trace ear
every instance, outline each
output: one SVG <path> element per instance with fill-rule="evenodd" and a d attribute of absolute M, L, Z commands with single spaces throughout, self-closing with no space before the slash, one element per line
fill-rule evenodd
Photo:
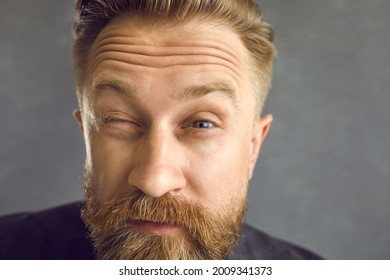
<path fill-rule="evenodd" d="M 272 115 L 266 115 L 258 120 L 255 124 L 252 134 L 252 137 L 250 145 L 250 153 L 249 174 L 249 179 L 251 179 L 253 175 L 253 171 L 257 160 L 260 153 L 261 146 L 268 133 L 271 124 L 273 120 L 273 119 Z"/>
<path fill-rule="evenodd" d="M 76 120 L 79 124 L 81 131 L 82 133 L 84 129 L 83 126 L 82 118 L 80 109 L 76 109 L 73 111 L 73 115 Z"/>

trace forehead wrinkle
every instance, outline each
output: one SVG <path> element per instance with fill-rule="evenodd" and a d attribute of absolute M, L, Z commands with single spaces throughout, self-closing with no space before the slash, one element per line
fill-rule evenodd
<path fill-rule="evenodd" d="M 108 44 L 101 47 L 97 49 L 96 54 L 97 55 L 101 53 L 113 51 L 117 51 L 123 53 L 146 56 L 163 58 L 164 57 L 194 56 L 211 56 L 225 60 L 234 64 L 238 64 L 238 61 L 234 61 L 230 56 L 223 52 L 216 50 L 212 48 L 202 46 L 190 47 L 185 47 L 181 46 L 175 47 L 156 47 L 135 45 L 121 44 Z"/>
<path fill-rule="evenodd" d="M 235 76 L 241 80 L 243 72 L 239 67 L 238 63 L 234 63 L 227 58 L 213 53 L 207 52 L 199 54 L 186 54 L 164 55 L 152 56 L 143 54 L 129 53 L 129 47 L 125 46 L 126 50 L 119 49 L 113 50 L 113 46 L 110 46 L 109 50 L 105 49 L 95 53 L 89 67 L 89 73 L 93 73 L 92 71 L 97 69 L 102 62 L 107 61 L 116 61 L 128 65 L 141 66 L 151 68 L 165 68 L 177 66 L 188 66 L 192 65 L 196 66 L 205 65 L 214 65 L 221 66 L 227 69 Z"/>
<path fill-rule="evenodd" d="M 223 42 L 206 40 L 197 40 L 197 42 L 193 42 L 185 43 L 182 42 L 173 44 L 172 43 L 158 44 L 147 43 L 140 38 L 133 36 L 129 36 L 118 33 L 114 33 L 112 34 L 108 34 L 95 42 L 93 49 L 94 51 L 99 48 L 105 45 L 112 44 L 120 44 L 132 46 L 147 47 L 163 47 L 168 50 L 170 49 L 175 50 L 174 47 L 193 47 L 208 48 L 212 49 L 219 50 L 228 54 L 234 58 L 238 61 L 241 60 L 234 48 L 232 48 L 227 44 Z"/>
<path fill-rule="evenodd" d="M 115 60 L 124 63 L 152 68 L 165 68 L 183 65 L 200 65 L 211 64 L 223 66 L 234 72 L 236 76 L 241 77 L 242 73 L 241 68 L 227 58 L 219 55 L 208 52 L 200 52 L 196 54 L 187 53 L 185 54 L 152 55 L 144 53 L 136 53 L 135 51 L 130 53 L 128 49 L 124 50 L 118 48 L 114 51 L 111 47 L 96 54 L 94 62 L 99 62 L 106 60 Z M 92 66 L 97 65 L 93 63 Z"/>
<path fill-rule="evenodd" d="M 144 63 L 138 62 L 134 62 L 129 63 L 129 61 L 123 61 L 123 59 L 115 59 L 111 57 L 109 58 L 101 57 L 103 58 L 98 59 L 90 68 L 90 69 L 94 69 L 96 64 L 96 68 L 102 63 L 106 61 L 115 61 L 119 64 L 121 64 L 125 66 L 129 66 L 129 65 L 149 68 L 162 69 L 171 67 L 184 66 L 193 66 L 210 65 L 221 66 L 225 68 L 230 72 L 237 78 L 240 78 L 239 74 L 240 73 L 233 70 L 225 64 L 221 63 L 213 62 L 207 61 L 209 62 L 198 63 L 194 63 L 186 62 L 170 64 L 156 67 L 156 65 L 148 65 Z M 115 66 L 118 67 L 119 65 Z"/>
<path fill-rule="evenodd" d="M 214 56 L 225 60 L 237 65 L 239 65 L 240 59 L 233 54 L 216 46 L 197 44 L 199 45 L 188 45 L 166 46 L 156 46 L 137 44 L 133 44 L 126 42 L 113 41 L 105 44 L 101 44 L 94 50 L 95 56 L 102 52 L 109 51 L 115 49 L 115 51 L 132 54 L 149 56 L 154 57 L 165 57 L 169 56 L 192 55 L 205 55 Z"/>
<path fill-rule="evenodd" d="M 197 38 L 191 40 L 186 38 L 185 42 L 170 42 L 163 41 L 159 38 L 156 40 L 148 40 L 139 35 L 135 36 L 112 27 L 100 33 L 92 48 L 89 61 L 89 70 L 93 69 L 98 63 L 96 57 L 101 55 L 110 51 L 117 51 L 118 56 L 111 60 L 132 64 L 139 66 L 153 67 L 155 62 L 157 68 L 164 68 L 176 65 L 196 65 L 199 61 L 186 62 L 182 63 L 180 61 L 186 59 L 179 55 L 193 56 L 192 60 L 196 60 L 196 55 L 199 55 L 197 60 L 201 60 L 201 55 L 206 56 L 206 63 L 214 64 L 224 66 L 230 69 L 236 77 L 242 79 L 247 65 L 247 58 L 237 52 L 237 44 L 234 49 L 228 44 L 220 40 Z M 153 58 L 158 58 L 158 60 L 147 60 L 140 55 L 144 55 Z M 178 63 L 172 62 L 172 59 L 179 59 Z M 103 57 L 99 62 L 105 59 L 109 59 L 109 57 Z M 134 55 L 132 59 L 129 59 L 130 55 Z M 128 53 L 129 57 L 124 56 Z M 221 61 L 216 62 L 217 58 Z M 161 44 L 155 44 L 156 41 Z M 170 63 L 164 65 L 167 61 Z"/>

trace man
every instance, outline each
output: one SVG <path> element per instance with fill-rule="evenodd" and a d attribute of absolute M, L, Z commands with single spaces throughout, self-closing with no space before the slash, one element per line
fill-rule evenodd
<path fill-rule="evenodd" d="M 17 214 L 2 218 L 0 222 L 0 258 L 49 259 L 314 259 L 319 257 L 303 249 L 272 238 L 244 224 L 244 218 L 249 184 L 260 149 L 272 121 L 272 115 L 259 117 L 270 85 L 275 51 L 272 41 L 272 30 L 251 0 L 185 0 L 169 1 L 92 0 L 77 2 L 74 32 L 73 57 L 79 109 L 74 113 L 86 141 L 85 181 L 86 203 L 69 205 L 37 213 Z"/>

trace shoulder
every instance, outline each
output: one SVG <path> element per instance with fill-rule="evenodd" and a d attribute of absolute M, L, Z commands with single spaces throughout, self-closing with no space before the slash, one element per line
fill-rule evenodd
<path fill-rule="evenodd" d="M 9 215 L 0 217 L 0 259 L 86 259 L 93 258 L 92 247 L 88 238 L 86 229 L 84 224 L 80 217 L 80 211 L 81 203 L 72 203 L 66 205 L 37 212 L 28 212 Z"/>
<path fill-rule="evenodd" d="M 231 259 L 258 259 L 281 260 L 299 259 L 303 260 L 316 259 L 322 259 L 322 258 L 306 249 L 278 239 L 256 229 L 246 224 L 244 227 L 238 244 L 231 255 Z"/>

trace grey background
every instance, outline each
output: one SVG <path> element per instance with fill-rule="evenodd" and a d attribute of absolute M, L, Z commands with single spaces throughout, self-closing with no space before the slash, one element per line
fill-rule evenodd
<path fill-rule="evenodd" d="M 390 112 L 390 98 L 388 86 L 390 77 L 390 1 L 384 0 L 294 0 L 260 0 L 266 19 L 272 22 L 276 32 L 275 42 L 280 53 L 275 63 L 275 79 L 264 112 L 274 114 L 274 122 L 262 150 L 251 189 L 248 220 L 260 228 L 274 235 L 309 248 L 329 259 L 390 259 Z M 73 1 L 54 0 L 1 0 L 0 7 L 0 215 L 20 211 L 41 209 L 82 198 L 82 172 L 84 149 L 79 129 L 71 114 L 76 106 L 70 60 L 71 25 L 73 17 Z"/>

